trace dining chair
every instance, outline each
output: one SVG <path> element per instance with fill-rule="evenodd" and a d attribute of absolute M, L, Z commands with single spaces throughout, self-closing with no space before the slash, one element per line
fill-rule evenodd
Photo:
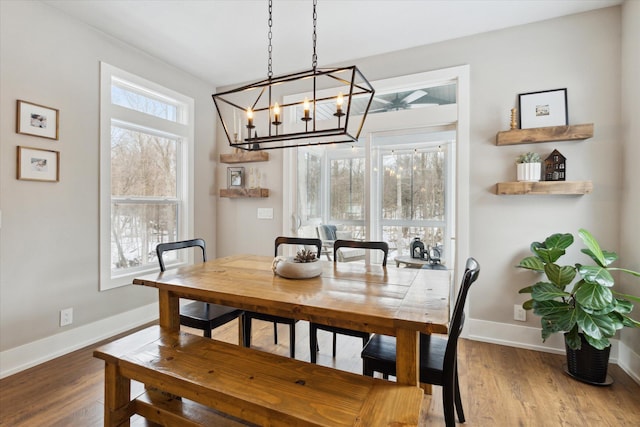
<path fill-rule="evenodd" d="M 189 327 L 203 330 L 205 337 L 211 338 L 211 330 L 223 325 L 237 318 L 239 319 L 239 331 L 242 332 L 243 316 L 244 312 L 242 310 L 221 305 L 196 301 L 180 306 L 180 324 Z M 168 251 L 184 249 L 195 247 L 200 247 L 202 251 L 202 258 L 204 263 L 206 260 L 206 246 L 204 240 L 200 238 L 182 241 L 157 244 L 156 251 L 161 272 L 166 270 L 163 254 Z"/>
<path fill-rule="evenodd" d="M 480 270 L 480 266 L 474 258 L 468 258 L 461 285 L 451 319 L 448 337 L 441 337 L 434 335 L 420 334 L 420 365 L 419 372 L 420 382 L 435 385 L 442 386 L 443 403 L 446 427 L 451 427 L 455 425 L 454 412 L 454 405 L 460 423 L 464 423 L 465 419 L 460 394 L 457 364 L 457 348 L 458 340 L 464 324 L 464 308 L 470 286 L 478 277 Z M 396 338 L 388 336 L 376 334 L 367 343 L 361 353 L 363 361 L 363 375 L 373 376 L 373 372 L 381 372 L 386 379 L 390 375 L 396 376 Z"/>
<path fill-rule="evenodd" d="M 290 318 L 254 312 L 245 312 L 244 319 L 244 329 L 243 334 L 245 347 L 251 347 L 251 338 L 252 320 L 255 319 L 274 323 L 274 343 L 278 344 L 277 324 L 285 324 L 289 325 L 290 331 L 290 357 L 295 358 L 295 324 L 298 320 Z M 321 239 L 311 238 L 289 237 L 280 236 L 275 239 L 275 249 L 274 256 L 278 256 L 278 250 L 279 246 L 285 244 L 309 246 L 315 246 L 317 249 L 317 258 L 320 258 L 322 243 Z"/>
<path fill-rule="evenodd" d="M 332 332 L 333 336 L 332 344 L 333 346 L 332 354 L 335 359 L 336 355 L 336 348 L 337 334 L 350 336 L 362 339 L 364 347 L 370 338 L 370 333 L 332 326 L 311 322 L 309 335 L 310 339 L 310 357 L 311 363 L 316 363 L 317 359 L 318 346 L 317 331 L 322 330 Z M 342 248 L 355 248 L 375 250 L 381 250 L 383 253 L 382 267 L 386 267 L 387 259 L 389 249 L 387 242 L 375 241 L 363 241 L 343 240 L 339 239 L 334 242 L 334 263 L 339 261 L 337 252 Z"/>

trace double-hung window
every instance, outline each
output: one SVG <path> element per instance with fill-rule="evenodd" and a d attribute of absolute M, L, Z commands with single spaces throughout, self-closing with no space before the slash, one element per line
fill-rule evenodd
<path fill-rule="evenodd" d="M 134 276 L 159 268 L 154 248 L 159 243 L 184 239 L 192 233 L 193 135 L 193 99 L 102 62 L 101 67 L 101 119 L 100 228 L 100 289 L 104 290 L 128 284 Z"/>

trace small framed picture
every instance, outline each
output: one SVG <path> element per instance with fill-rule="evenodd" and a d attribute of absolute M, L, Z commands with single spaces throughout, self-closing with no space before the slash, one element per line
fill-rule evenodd
<path fill-rule="evenodd" d="M 17 100 L 17 133 L 37 136 L 51 139 L 58 140 L 59 114 L 59 110 L 20 100 Z"/>
<path fill-rule="evenodd" d="M 243 188 L 245 181 L 245 176 L 244 167 L 228 167 L 228 177 L 227 175 L 228 183 L 228 188 Z"/>
<path fill-rule="evenodd" d="M 18 146 L 17 149 L 17 179 L 22 180 L 40 181 L 59 182 L 59 172 L 60 154 L 58 151 Z"/>
<path fill-rule="evenodd" d="M 526 129 L 555 126 L 564 126 L 568 125 L 567 88 L 560 89 L 519 94 L 520 129 Z"/>

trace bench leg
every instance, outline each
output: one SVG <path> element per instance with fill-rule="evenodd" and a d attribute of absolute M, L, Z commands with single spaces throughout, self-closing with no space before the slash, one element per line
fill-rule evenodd
<path fill-rule="evenodd" d="M 130 423 L 130 418 L 133 414 L 133 409 L 130 403 L 130 380 L 120 375 L 118 366 L 112 363 L 106 362 L 105 367 L 105 398 L 104 421 L 104 426 L 113 427 L 122 426 L 129 427 Z"/>

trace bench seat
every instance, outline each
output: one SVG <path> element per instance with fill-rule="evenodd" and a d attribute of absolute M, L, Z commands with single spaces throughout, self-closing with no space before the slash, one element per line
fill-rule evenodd
<path fill-rule="evenodd" d="M 184 425 L 212 425 L 208 417 L 221 416 L 217 411 L 250 424 L 276 426 L 417 426 L 423 395 L 421 388 L 400 385 L 218 341 L 182 332 L 170 331 L 158 326 L 153 326 L 95 349 L 94 356 L 105 361 L 105 425 L 126 425 L 130 416 L 137 413 L 159 424 L 176 425 L 176 419 L 184 420 Z M 130 394 L 130 379 L 144 383 L 149 390 L 141 396 L 131 399 Z M 158 397 L 153 389 L 166 393 L 164 399 Z M 170 398 L 174 395 L 184 399 L 182 401 Z"/>

